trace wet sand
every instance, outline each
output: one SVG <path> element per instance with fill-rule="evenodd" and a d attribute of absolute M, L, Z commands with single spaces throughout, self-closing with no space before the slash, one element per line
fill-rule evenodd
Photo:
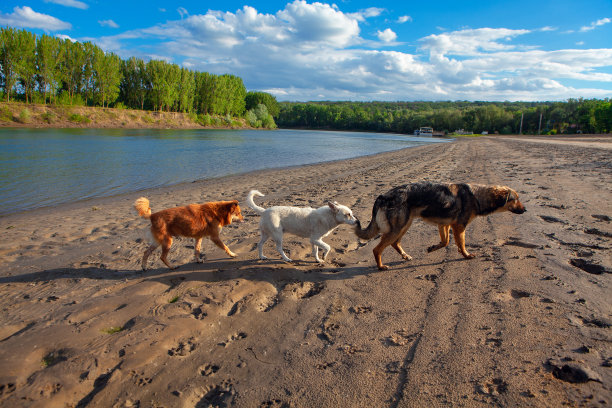
<path fill-rule="evenodd" d="M 487 137 L 408 149 L 367 157 L 287 169 L 263 171 L 21 213 L 0 218 L 3 237 L 0 243 L 0 405 L 8 407 L 205 407 L 210 406 L 267 407 L 582 406 L 612 405 L 612 137 L 579 138 Z M 233 260 L 207 240 L 203 241 L 204 264 L 193 263 L 193 240 L 176 239 L 168 258 L 180 268 L 169 272 L 159 260 L 159 250 L 153 254 L 149 272 L 140 271 L 147 221 L 136 216 L 131 204 L 142 194 L 150 199 L 153 210 L 196 202 L 243 198 L 253 188 L 267 195 L 255 201 L 264 207 L 273 205 L 322 206 L 330 199 L 348 205 L 367 226 L 376 196 L 397 185 L 420 180 L 508 185 L 518 191 L 527 212 L 522 215 L 506 213 L 477 218 L 466 230 L 467 249 L 478 257 L 465 261 L 452 241 L 448 247 L 429 254 L 425 249 L 439 240 L 436 228 L 417 220 L 401 243 L 414 260 L 406 262 L 390 248 L 382 255 L 391 270 L 378 272 L 371 252 L 378 240 L 360 241 L 345 224 L 323 239 L 333 247 L 325 265 L 314 264 L 308 241 L 287 234 L 284 247 L 295 263 L 283 263 L 271 242 L 266 243 L 267 261 L 257 260 L 258 215 L 242 204 L 245 222 L 224 228 L 221 239 L 239 256 Z"/>

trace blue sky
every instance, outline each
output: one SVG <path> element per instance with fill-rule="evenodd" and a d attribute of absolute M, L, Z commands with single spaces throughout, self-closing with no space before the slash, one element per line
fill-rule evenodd
<path fill-rule="evenodd" d="M 347 0 L 335 2 L 291 1 L 178 1 L 28 0 L 3 0 L 0 6 L 0 25 L 27 29 L 39 34 L 45 33 L 78 41 L 90 41 L 125 58 L 162 59 L 194 70 L 241 76 L 248 90 L 270 92 L 282 101 L 332 100 L 379 101 L 448 100 L 526 101 L 563 100 L 570 98 L 612 98 L 612 0 L 498 1 L 431 1 Z"/>

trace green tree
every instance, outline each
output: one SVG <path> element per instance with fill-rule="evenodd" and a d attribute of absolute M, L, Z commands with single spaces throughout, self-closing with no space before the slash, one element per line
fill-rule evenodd
<path fill-rule="evenodd" d="M 10 102 L 10 97 L 18 78 L 19 41 L 17 30 L 8 27 L 6 28 L 0 28 L 0 58 L 1 78 L 3 87 L 5 94 L 6 100 Z"/>
<path fill-rule="evenodd" d="M 274 96 L 268 93 L 264 92 L 260 92 L 248 91 L 245 97 L 245 108 L 247 111 L 253 109 L 260 104 L 264 104 L 267 108 L 269 114 L 276 118 L 279 116 L 280 110 L 279 104 Z"/>
<path fill-rule="evenodd" d="M 19 80 L 23 87 L 25 96 L 25 102 L 27 103 L 32 100 L 36 82 L 36 36 L 32 33 L 25 30 L 18 31 L 18 48 L 17 71 Z"/>
<path fill-rule="evenodd" d="M 83 44 L 78 42 L 73 42 L 69 40 L 65 40 L 63 44 L 65 49 L 62 73 L 65 88 L 68 92 L 71 105 L 75 95 L 80 94 L 84 84 L 85 72 L 84 68 L 87 63 L 87 56 L 85 48 Z"/>
<path fill-rule="evenodd" d="M 37 65 L 39 90 L 42 90 L 44 98 L 44 104 L 46 100 L 47 91 L 50 95 L 50 99 L 54 100 L 62 78 L 61 65 L 63 53 L 63 49 L 61 46 L 61 40 L 44 34 L 39 39 L 37 43 Z"/>
<path fill-rule="evenodd" d="M 93 78 L 96 92 L 94 96 L 94 100 L 101 104 L 103 108 L 109 106 L 110 103 L 114 103 L 119 94 L 119 87 L 121 80 L 121 60 L 115 53 L 104 53 L 101 49 L 96 47 L 94 50 L 93 71 Z"/>
<path fill-rule="evenodd" d="M 196 85 L 194 73 L 186 68 L 182 68 L 180 72 L 180 83 L 177 102 L 177 111 L 184 112 L 192 112 L 194 109 L 194 104 Z"/>

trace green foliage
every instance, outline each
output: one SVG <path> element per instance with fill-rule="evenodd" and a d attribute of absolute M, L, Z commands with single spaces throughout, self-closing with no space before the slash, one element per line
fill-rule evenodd
<path fill-rule="evenodd" d="M 558 133 L 604 133 L 612 131 L 612 104 L 610 100 L 570 100 L 566 102 L 383 102 L 334 102 L 280 103 L 281 110 L 277 122 L 281 127 L 288 127 L 393 132 L 411 134 L 421 126 L 432 126 L 435 130 L 450 133 L 460 129 L 479 134 L 486 130 L 489 134 L 518 134 L 521 130 L 521 116 L 523 120 L 522 133 L 529 134 L 546 133 L 552 130 Z M 540 128 L 540 115 L 542 119 Z"/>
<path fill-rule="evenodd" d="M 56 117 L 52 112 L 49 111 L 45 111 L 41 116 L 42 119 L 46 122 L 50 124 L 54 122 Z"/>
<path fill-rule="evenodd" d="M 198 117 L 197 122 L 201 124 L 203 126 L 210 126 L 212 123 L 212 119 L 210 115 L 206 114 L 199 114 Z"/>
<path fill-rule="evenodd" d="M 19 115 L 19 119 L 18 121 L 23 124 L 25 124 L 29 123 L 31 118 L 31 114 L 29 110 L 27 108 L 23 108 L 25 109 L 22 109 Z"/>
<path fill-rule="evenodd" d="M 176 296 L 172 298 L 167 302 L 170 303 L 174 303 L 178 301 L 179 297 L 180 296 Z"/>
<path fill-rule="evenodd" d="M 258 128 L 262 127 L 271 129 L 276 128 L 276 125 L 273 118 L 269 113 L 266 105 L 262 104 L 258 104 L 257 106 L 247 112 L 245 116 L 248 124 L 253 127 Z"/>
<path fill-rule="evenodd" d="M 8 107 L 4 106 L 0 109 L 0 121 L 7 122 L 11 122 L 13 121 L 13 117 L 12 113 Z"/>
<path fill-rule="evenodd" d="M 91 123 L 91 119 L 86 116 L 78 114 L 79 113 L 72 113 L 68 118 L 69 121 L 76 123 L 80 123 L 87 124 Z"/>
<path fill-rule="evenodd" d="M 248 124 L 252 127 L 256 127 L 256 128 L 261 126 L 261 122 L 258 123 L 258 119 L 256 114 L 255 114 L 253 110 L 250 110 L 246 112 L 245 118 Z"/>
<path fill-rule="evenodd" d="M 257 105 L 262 104 L 266 106 L 268 113 L 274 117 L 278 117 L 280 111 L 280 107 L 275 97 L 269 93 L 261 92 L 251 92 L 246 93 L 245 102 L 245 109 L 248 111 L 254 109 Z"/>

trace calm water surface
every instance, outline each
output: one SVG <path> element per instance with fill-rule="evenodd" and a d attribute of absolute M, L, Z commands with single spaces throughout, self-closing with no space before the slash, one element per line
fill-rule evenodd
<path fill-rule="evenodd" d="M 44 129 L 0 129 L 0 215 L 38 207 L 55 205 L 88 198 L 108 196 L 150 188 L 256 170 L 314 163 L 355 157 L 430 143 L 446 142 L 445 140 L 386 134 L 295 130 L 258 131 L 250 130 L 170 130 Z"/>

